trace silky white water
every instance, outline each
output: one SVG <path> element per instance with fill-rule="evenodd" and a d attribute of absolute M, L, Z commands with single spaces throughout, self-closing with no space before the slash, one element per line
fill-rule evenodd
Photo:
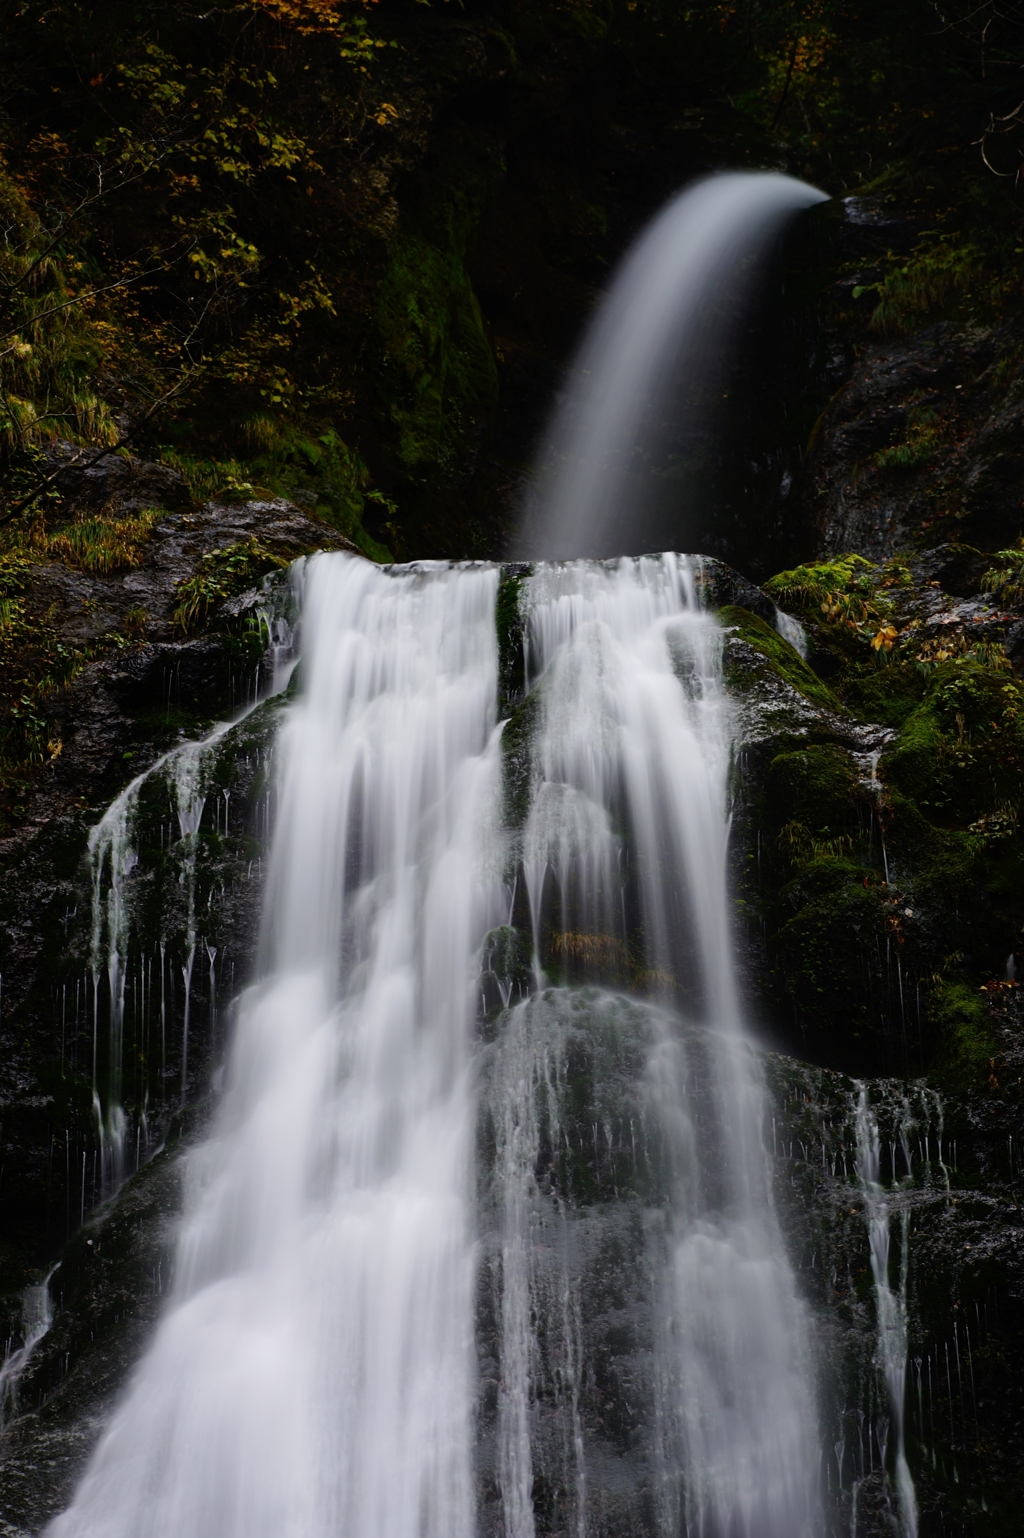
<path fill-rule="evenodd" d="M 669 556 L 541 567 L 525 584 L 528 668 L 540 692 L 540 717 L 534 747 L 534 794 L 522 841 L 522 867 L 529 894 L 536 951 L 546 914 L 584 957 L 597 946 L 597 973 L 610 971 L 609 957 L 631 957 L 631 985 L 684 1009 L 682 1020 L 660 1011 L 650 1017 L 651 1102 L 672 1149 L 671 1220 L 660 1271 L 659 1415 L 660 1507 L 664 1529 L 713 1538 L 796 1538 L 817 1530 L 817 1444 L 804 1315 L 775 1223 L 762 1142 L 763 1092 L 758 1064 L 744 1033 L 736 990 L 727 887 L 728 789 L 733 723 L 721 671 L 722 631 L 698 606 L 689 563 Z M 508 1422 L 509 1467 L 517 1469 L 524 1487 L 506 1508 L 510 1538 L 530 1538 L 534 1528 L 525 1501 L 528 1458 L 519 1408 Z M 512 1245 L 522 1244 L 522 1203 L 510 1209 Z M 508 1403 L 521 1407 L 524 1392 L 505 1384 Z"/>
<path fill-rule="evenodd" d="M 263 925 L 263 977 L 241 1000 L 223 1099 L 207 1142 L 190 1156 L 172 1302 L 51 1538 L 470 1538 L 476 1529 L 474 1297 L 478 1045 L 473 1030 L 482 970 L 524 899 L 530 965 L 515 987 L 533 995 L 512 1009 L 513 976 L 498 977 L 503 1001 L 490 1094 L 500 1097 L 494 1172 L 502 1221 L 495 1476 L 504 1538 L 535 1538 L 538 1331 L 557 1341 L 567 1530 L 586 1538 L 593 1484 L 582 1401 L 584 1328 L 566 1232 L 544 1277 L 536 1257 L 537 1085 L 559 1080 L 559 1044 L 572 1031 L 612 1030 L 624 1003 L 643 1057 L 637 1116 L 660 1141 L 668 1175 L 643 1264 L 653 1303 L 649 1468 L 659 1532 L 670 1538 L 816 1538 L 818 1445 L 804 1315 L 775 1221 L 762 1138 L 763 1088 L 736 994 L 727 884 L 732 718 L 722 679 L 722 632 L 697 606 L 691 566 L 675 556 L 538 566 L 520 588 L 532 706 L 524 819 L 507 813 L 497 708 L 496 567 L 430 565 L 386 571 L 341 554 L 308 563 L 302 617 L 302 691 L 282 730 L 277 824 Z M 527 541 L 540 554 L 577 556 L 623 548 L 624 481 L 648 410 L 691 345 L 713 284 L 728 267 L 741 279 L 753 245 L 821 194 L 783 177 L 719 177 L 672 203 L 624 266 L 582 358 L 583 385 L 552 430 L 557 467 Z M 573 1014 L 580 980 L 599 986 L 590 1022 Z M 115 963 L 122 951 L 116 911 L 105 933 Z"/>
<path fill-rule="evenodd" d="M 660 539 L 651 524 L 650 483 L 634 478 L 658 458 L 667 422 L 677 425 L 680 411 L 688 412 L 713 430 L 713 401 L 721 392 L 717 373 L 732 344 L 737 318 L 756 278 L 760 258 L 793 214 L 827 199 L 824 193 L 792 178 L 773 173 L 729 173 L 709 178 L 682 192 L 654 219 L 627 255 L 600 306 L 576 358 L 539 457 L 539 481 L 522 530 L 520 553 L 526 558 L 612 557 L 651 549 L 680 542 L 680 530 L 687 528 L 688 508 L 678 505 Z M 658 472 L 670 486 L 681 469 L 670 457 Z"/>
<path fill-rule="evenodd" d="M 265 920 L 266 977 L 242 1001 L 225 1097 L 211 1137 L 191 1158 L 172 1305 L 54 1535 L 130 1538 L 469 1538 L 473 1525 L 472 1465 L 473 1102 L 469 1054 L 474 951 L 499 909 L 492 829 L 497 782 L 495 568 L 427 569 L 388 575 L 359 559 L 322 555 L 309 565 L 303 616 L 304 693 L 283 730 L 281 804 Z"/>
<path fill-rule="evenodd" d="M 676 556 L 540 567 L 523 588 L 529 668 L 538 701 L 528 818 L 518 831 L 502 826 L 494 567 L 380 569 L 334 554 L 309 563 L 302 623 L 303 691 L 282 729 L 280 804 L 264 923 L 265 978 L 242 998 L 226 1093 L 209 1140 L 191 1156 L 172 1303 L 53 1538 L 466 1538 L 474 1531 L 474 1016 L 483 937 L 509 916 L 511 870 L 528 886 L 539 986 L 553 932 L 593 939 L 599 975 L 632 954 L 626 987 L 653 996 L 642 1031 L 647 1062 L 642 1114 L 669 1150 L 669 1215 L 649 1255 L 658 1313 L 654 1464 L 661 1531 L 713 1538 L 795 1538 L 817 1531 L 815 1426 L 802 1314 L 773 1217 L 761 1140 L 762 1086 L 735 996 L 726 878 L 731 716 L 721 677 L 722 632 L 696 605 L 691 568 Z M 505 1196 L 498 1474 L 506 1538 L 531 1538 L 537 1298 L 529 1203 L 538 1136 L 531 1109 L 538 1052 L 557 1062 L 562 1006 L 524 1003 L 505 1020 L 497 1178 Z M 581 1326 L 568 1263 L 548 1287 L 543 1307 L 557 1312 L 574 1532 L 587 1532 L 587 1433 L 578 1410 Z M 578 1020 L 614 1019 L 614 994 Z"/>
<path fill-rule="evenodd" d="M 881 1179 L 881 1141 L 877 1118 L 871 1106 L 867 1086 L 858 1083 L 854 1120 L 857 1150 L 857 1171 L 863 1192 L 877 1314 L 877 1363 L 886 1387 L 895 1435 L 895 1468 L 901 1538 L 917 1538 L 918 1520 L 916 1493 L 906 1454 L 905 1413 L 908 1343 L 907 1290 L 909 1258 L 909 1207 L 904 1205 L 900 1213 L 901 1237 L 897 1286 L 893 1287 L 890 1272 L 890 1204 Z M 907 1139 L 908 1127 L 901 1128 L 907 1170 L 911 1165 Z M 941 1121 L 938 1141 L 941 1161 Z M 909 1123 L 909 1106 L 905 1117 Z"/>

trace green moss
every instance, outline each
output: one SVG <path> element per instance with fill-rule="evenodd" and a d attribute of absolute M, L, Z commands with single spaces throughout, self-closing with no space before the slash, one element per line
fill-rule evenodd
<path fill-rule="evenodd" d="M 1024 768 L 1024 689 L 1011 675 L 999 668 L 988 667 L 969 654 L 942 664 L 932 675 L 922 702 L 906 718 L 896 745 L 884 758 L 885 779 L 925 810 L 931 821 L 963 826 L 997 810 L 1001 805 L 1018 803 Z"/>
<path fill-rule="evenodd" d="M 532 791 L 532 777 L 533 769 L 532 746 L 540 703 L 540 690 L 535 688 L 512 714 L 504 728 L 501 739 L 505 821 L 509 830 L 521 830 L 529 813 Z"/>
<path fill-rule="evenodd" d="M 520 609 L 520 592 L 526 573 L 516 572 L 508 576 L 503 576 L 498 589 L 495 618 L 499 657 L 499 692 L 502 699 L 510 703 L 520 698 L 525 688 L 525 662 L 523 646 L 523 621 Z"/>
<path fill-rule="evenodd" d="M 829 560 L 805 564 L 779 573 L 764 584 L 764 590 L 774 601 L 811 619 L 862 619 L 864 608 L 874 599 L 875 573 L 871 563 L 859 554 L 847 554 Z"/>
<path fill-rule="evenodd" d="M 767 826 L 779 829 L 796 820 L 819 839 L 853 838 L 860 830 L 860 788 L 849 754 L 836 745 L 813 745 L 804 749 L 777 755 L 770 764 L 765 785 L 765 805 Z"/>
<path fill-rule="evenodd" d="M 841 688 L 842 700 L 847 709 L 861 720 L 880 723 L 900 728 L 922 699 L 927 687 L 926 673 L 912 662 L 872 653 L 872 660 L 847 673 Z"/>
<path fill-rule="evenodd" d="M 787 641 L 763 620 L 749 611 L 737 606 L 728 606 L 718 611 L 718 620 L 727 628 L 735 631 L 740 638 L 761 654 L 769 671 L 797 690 L 812 702 L 829 710 L 840 711 L 841 707 L 836 697 Z"/>
<path fill-rule="evenodd" d="M 363 458 L 329 425 L 274 419 L 264 415 L 241 423 L 238 430 L 250 453 L 245 459 L 202 459 L 173 447 L 161 448 L 161 460 L 182 475 L 196 502 L 217 498 L 228 502 L 263 495 L 282 496 L 310 509 L 351 541 L 366 557 L 382 563 L 392 560 L 391 550 L 368 535 L 362 522 L 368 500 L 383 501 L 393 512 L 394 508 L 381 494 L 370 489 L 372 478 Z"/>
<path fill-rule="evenodd" d="M 947 1086 L 965 1090 L 988 1076 L 990 1061 L 998 1051 L 983 993 L 961 980 L 942 980 L 932 989 L 929 1001 L 929 1012 L 938 1031 L 938 1043 L 934 1067 L 937 1077 Z"/>
<path fill-rule="evenodd" d="M 816 857 L 780 894 L 782 903 L 795 912 L 779 930 L 771 943 L 771 961 L 776 989 L 789 1000 L 812 1055 L 820 1061 L 841 1063 L 873 1053 L 873 1040 L 879 1027 L 879 1013 L 871 982 L 878 940 L 884 942 L 889 909 L 877 884 L 865 883 L 866 871 L 850 859 L 827 854 Z"/>
<path fill-rule="evenodd" d="M 439 250 L 412 232 L 403 232 L 396 238 L 391 264 L 378 298 L 377 321 L 385 352 L 385 363 L 398 384 L 390 404 L 390 417 L 398 433 L 398 457 L 409 476 L 418 480 L 439 469 L 453 478 L 467 446 L 466 441 L 492 413 L 497 397 L 497 375 L 478 304 L 458 250 Z"/>

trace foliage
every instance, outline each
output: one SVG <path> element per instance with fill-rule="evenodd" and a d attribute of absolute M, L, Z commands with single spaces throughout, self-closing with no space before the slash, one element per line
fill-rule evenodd
<path fill-rule="evenodd" d="M 765 590 L 778 603 L 832 629 L 845 630 L 871 645 L 877 651 L 890 652 L 898 633 L 888 621 L 892 603 L 885 595 L 875 567 L 859 554 L 848 554 L 828 561 L 806 564 L 778 574 L 765 584 Z"/>
<path fill-rule="evenodd" d="M 56 532 L 41 538 L 36 546 L 42 553 L 60 559 L 67 565 L 91 573 L 103 575 L 137 566 L 142 558 L 144 547 L 162 513 L 158 510 L 147 510 L 138 514 L 119 519 L 92 518 L 68 525 Z"/>
<path fill-rule="evenodd" d="M 939 1035 L 936 1067 L 940 1080 L 951 1087 L 962 1088 L 988 1076 L 989 1064 L 997 1050 L 990 1016 L 985 1004 L 985 995 L 960 978 L 939 975 L 930 991 L 928 1008 Z"/>
<path fill-rule="evenodd" d="M 826 857 L 841 858 L 852 853 L 853 841 L 852 835 L 840 834 L 834 837 L 815 837 L 801 822 L 794 820 L 785 824 L 778 834 L 778 846 L 797 869 L 802 868 L 814 861 Z"/>
<path fill-rule="evenodd" d="M 904 647 L 918 669 L 927 676 L 931 669 L 953 659 L 971 657 L 986 668 L 1007 672 L 1013 671 L 1004 647 L 998 642 L 976 637 L 962 630 L 951 630 L 918 642 L 919 622 L 913 620 L 904 632 L 901 639 Z"/>
<path fill-rule="evenodd" d="M 47 490 L 54 477 L 23 475 L 24 490 L 10 484 L 19 457 L 57 437 L 96 451 L 149 438 L 158 422 L 188 424 L 188 436 L 210 447 L 191 458 L 224 464 L 239 488 L 247 481 L 228 441 L 245 417 L 317 412 L 319 432 L 330 430 L 334 399 L 324 412 L 316 398 L 326 380 L 313 377 L 329 356 L 321 322 L 337 315 L 337 262 L 320 248 L 317 206 L 345 138 L 374 112 L 373 66 L 387 42 L 370 33 L 366 7 L 354 0 L 261 0 L 216 10 L 216 25 L 205 26 L 189 15 L 140 14 L 121 0 L 96 13 L 78 0 L 65 0 L 44 13 L 22 6 L 14 32 L 20 64 L 15 94 L 35 80 L 44 120 L 29 112 L 23 129 L 0 123 L 0 478 L 10 506 Z M 324 89 L 333 90 L 341 115 L 317 112 Z M 75 73 L 81 56 L 91 59 L 88 86 Z"/>
<path fill-rule="evenodd" d="M 907 433 L 903 441 L 889 446 L 875 454 L 875 463 L 880 469 L 899 470 L 913 469 L 928 459 L 938 446 L 941 437 L 938 413 L 931 407 L 913 408 L 908 415 Z"/>
<path fill-rule="evenodd" d="M 48 720 L 45 701 L 54 690 L 69 682 L 89 655 L 88 648 L 75 648 L 62 641 L 48 617 L 34 613 L 30 600 L 31 554 L 22 546 L 0 552 L 0 820 L 6 808 L 4 804 L 24 795 L 32 777 L 60 756 L 63 745 Z"/>
<path fill-rule="evenodd" d="M 871 328 L 884 336 L 901 335 L 919 326 L 927 315 L 948 305 L 979 286 L 983 269 L 982 252 L 972 240 L 957 244 L 955 236 L 935 234 L 929 242 L 920 242 L 907 261 L 898 265 L 890 252 L 885 275 L 877 284 L 860 286 L 852 291 L 854 299 L 873 289 L 877 294 L 877 303 L 870 320 Z"/>
<path fill-rule="evenodd" d="M 1014 547 L 995 552 L 992 557 L 994 565 L 982 576 L 982 590 L 996 593 L 1004 604 L 1012 606 L 1024 603 L 1024 539 Z"/>
<path fill-rule="evenodd" d="M 153 0 L 0 0 L 0 74 L 7 115 L 0 128 L 0 474 L 9 507 L 54 489 L 30 452 L 58 436 L 93 452 L 127 442 L 179 456 L 198 491 L 284 486 L 292 442 L 334 434 L 374 475 L 350 497 L 314 496 L 359 544 L 362 512 L 392 548 L 419 554 L 425 539 L 481 554 L 480 535 L 452 523 L 494 418 L 500 329 L 528 246 L 530 283 L 561 297 L 561 282 L 593 284 L 621 238 L 613 219 L 611 121 L 670 145 L 675 179 L 709 160 L 785 165 L 836 193 L 871 183 L 915 198 L 947 223 L 878 279 L 877 324 L 897 328 L 1012 271 L 1014 242 L 1002 182 L 987 170 L 975 143 L 987 120 L 1003 148 L 1015 139 L 1015 22 L 986 3 L 931 28 L 913 8 L 838 0 L 607 4 L 602 0 L 477 0 L 455 20 L 447 6 L 344 0 L 220 0 L 210 9 L 157 6 Z M 538 227 L 512 235 L 509 270 L 494 283 L 485 320 L 470 277 L 477 229 L 502 185 L 540 210 Z M 401 512 L 385 521 L 364 497 L 376 479 Z M 924 437 L 890 454 L 891 469 L 923 450 Z"/>
<path fill-rule="evenodd" d="M 246 468 L 236 459 L 208 460 L 165 447 L 161 452 L 161 462 L 180 474 L 194 500 L 199 503 L 207 502 L 220 494 L 230 497 L 254 493 L 253 484 L 247 478 Z"/>
<path fill-rule="evenodd" d="M 952 822 L 965 826 L 1019 799 L 1024 767 L 1024 687 L 1004 669 L 986 667 L 968 652 L 936 667 L 923 700 L 907 720 L 892 752 L 886 756 L 886 777 L 928 813 L 933 821 Z"/>
<path fill-rule="evenodd" d="M 191 577 L 183 579 L 175 586 L 177 595 L 173 618 L 175 626 L 186 634 L 195 632 L 205 624 L 214 606 L 218 603 L 243 592 L 271 570 L 284 568 L 289 562 L 267 546 L 255 535 L 233 545 L 208 552 L 200 561 L 198 569 Z"/>

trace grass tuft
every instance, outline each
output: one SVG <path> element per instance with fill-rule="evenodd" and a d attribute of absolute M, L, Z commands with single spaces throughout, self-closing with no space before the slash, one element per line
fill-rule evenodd
<path fill-rule="evenodd" d="M 116 571 L 130 569 L 140 564 L 145 547 L 151 536 L 153 528 L 163 514 L 157 510 L 146 510 L 136 515 L 118 519 L 91 519 L 70 525 L 41 539 L 42 553 L 60 560 L 70 567 L 95 575 L 108 575 Z"/>

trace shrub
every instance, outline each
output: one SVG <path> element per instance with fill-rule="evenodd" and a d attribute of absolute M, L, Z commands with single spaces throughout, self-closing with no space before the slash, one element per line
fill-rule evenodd
<path fill-rule="evenodd" d="M 176 587 L 177 599 L 173 617 L 174 624 L 186 635 L 202 628 L 215 604 L 243 592 L 267 572 L 287 566 L 288 561 L 265 545 L 256 535 L 230 546 L 213 550 L 203 557 L 195 574 L 179 582 Z"/>

